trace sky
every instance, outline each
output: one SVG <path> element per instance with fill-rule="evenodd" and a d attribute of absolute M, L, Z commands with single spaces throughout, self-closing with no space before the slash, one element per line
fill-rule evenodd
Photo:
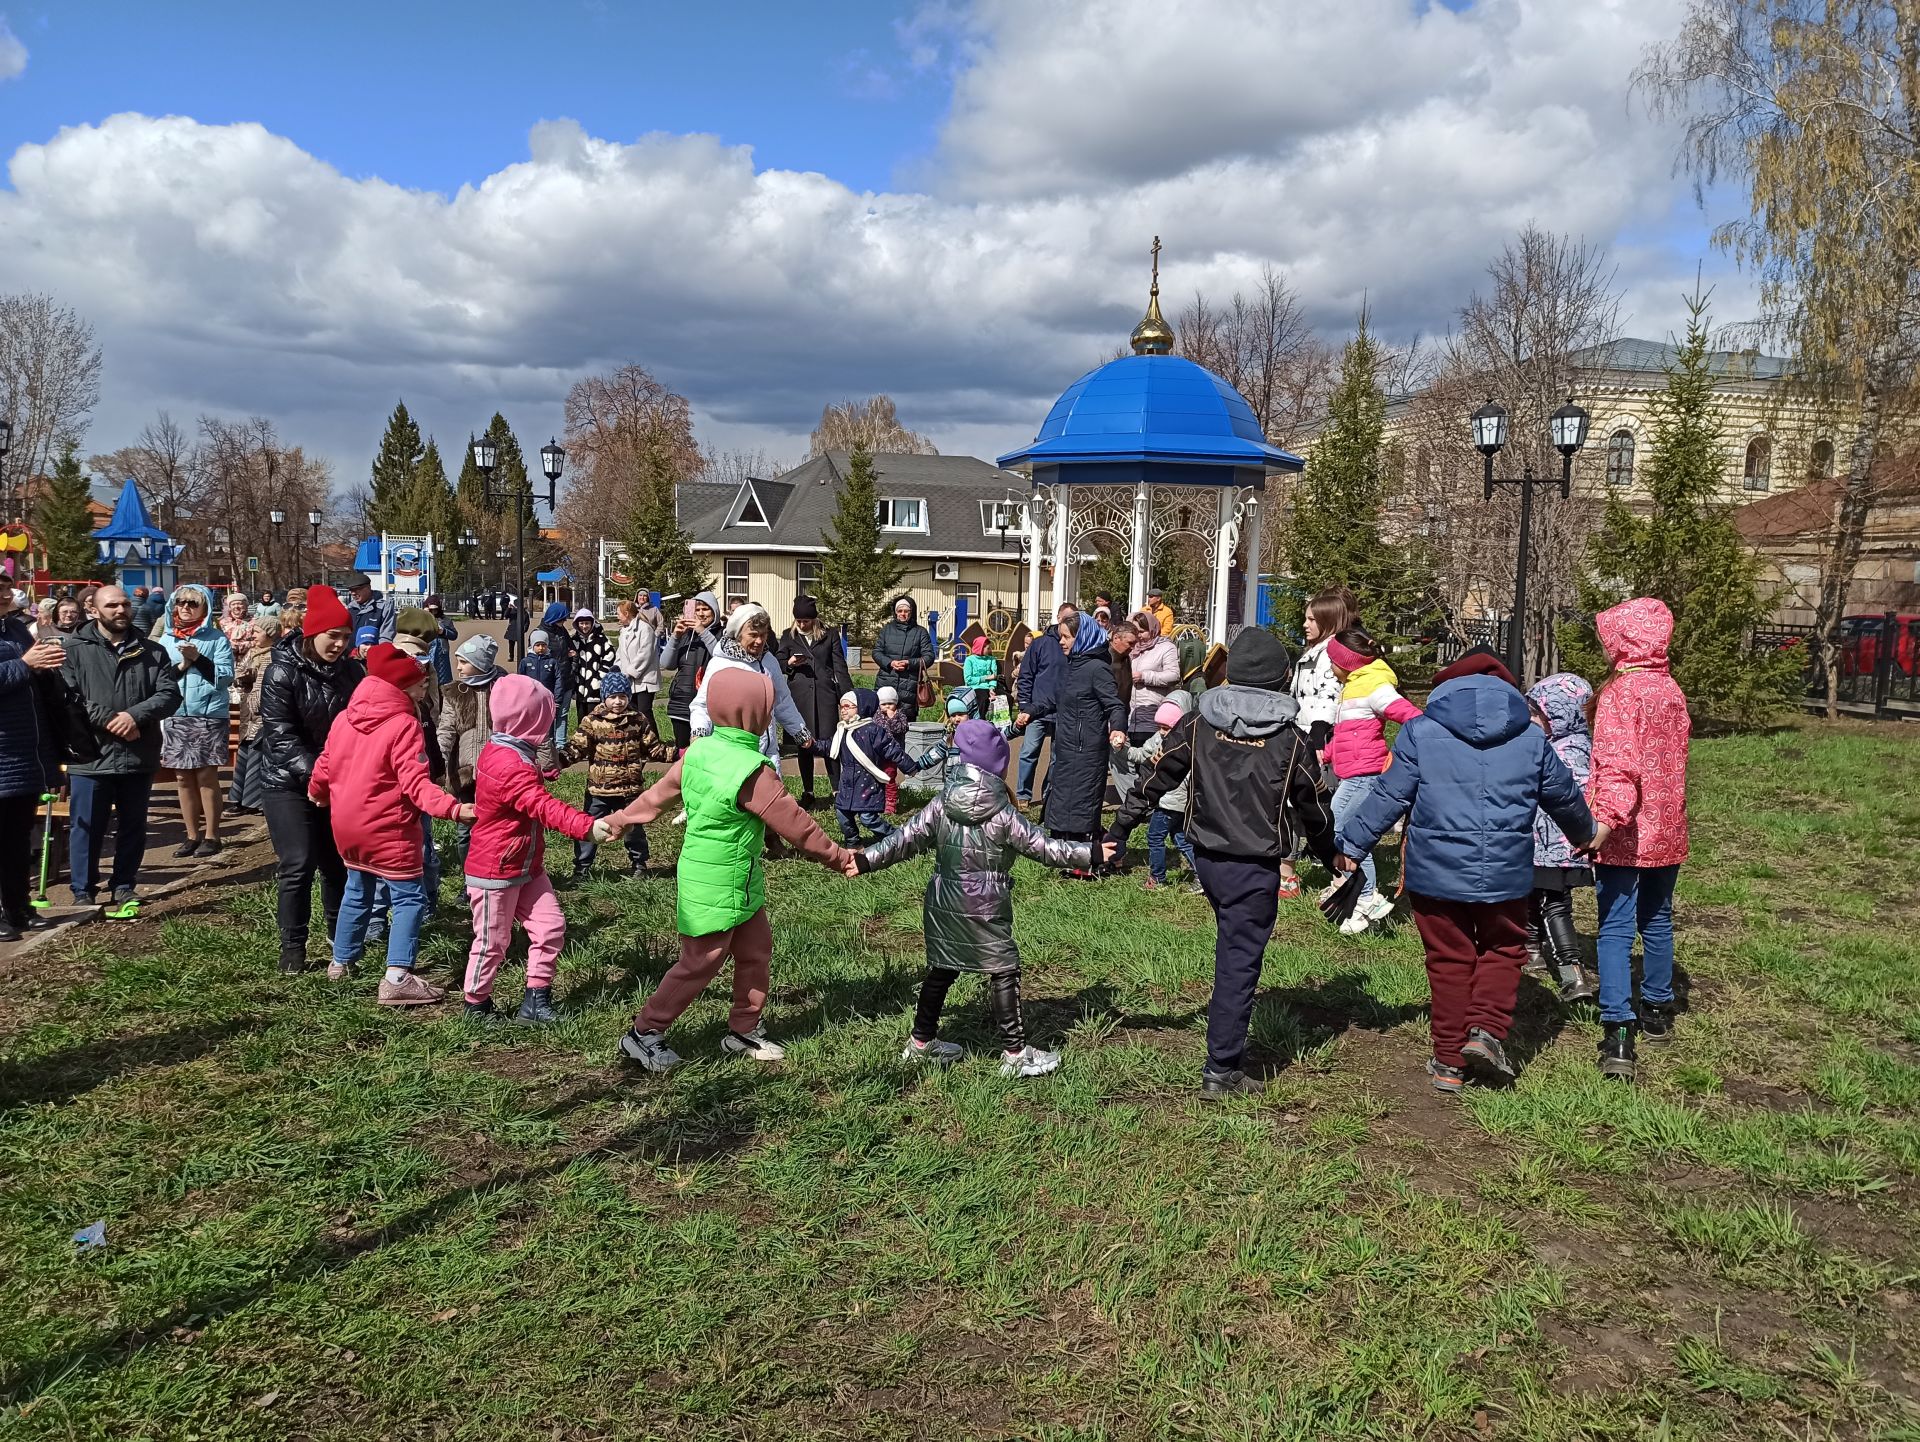
<path fill-rule="evenodd" d="M 255 0 L 0 0 L 0 291 L 48 291 L 89 318 L 105 351 L 104 391 L 85 444 L 95 454 L 129 443 L 153 413 L 272 416 L 286 441 L 329 458 L 343 487 L 363 478 L 391 405 L 400 397 L 450 454 L 497 409 L 530 447 L 559 431 L 565 389 L 581 375 L 635 361 L 690 398 L 701 443 L 799 460 L 823 404 L 884 390 L 945 451 L 992 456 L 1027 441 L 1056 393 L 1123 343 L 1145 300 L 1147 244 L 1159 233 L 1169 313 L 1198 289 L 1219 298 L 1279 266 L 1317 325 L 1336 340 L 1363 303 L 1389 338 L 1441 335 L 1504 242 L 1529 221 L 1609 247 L 1623 292 L 1625 333 L 1665 339 L 1701 263 L 1729 320 L 1751 289 L 1706 243 L 1709 221 L 1672 167 L 1675 137 L 1629 99 L 1627 76 L 1645 48 L 1674 30 L 1685 0 L 841 0 L 811 7 L 754 0 L 510 0 L 262 5 Z"/>

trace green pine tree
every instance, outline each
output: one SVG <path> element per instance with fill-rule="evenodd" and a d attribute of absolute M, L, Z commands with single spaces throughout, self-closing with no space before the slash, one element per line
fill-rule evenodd
<path fill-rule="evenodd" d="M 430 534 L 437 540 L 452 541 L 460 526 L 454 492 L 448 480 L 443 461 L 435 440 L 429 437 L 419 462 L 415 466 L 412 484 L 408 491 L 404 531 L 414 534 Z"/>
<path fill-rule="evenodd" d="M 371 496 L 367 509 L 368 527 L 375 532 L 385 531 L 405 534 L 413 530 L 409 518 L 418 464 L 423 454 L 420 430 L 402 401 L 396 404 L 371 467 Z"/>
<path fill-rule="evenodd" d="M 501 414 L 495 413 L 486 432 L 495 442 L 497 449 L 496 467 L 492 477 L 493 491 L 500 501 L 496 509 L 503 516 L 502 535 L 511 545 L 514 532 L 512 498 L 523 497 L 522 517 L 526 535 L 537 536 L 538 525 L 530 494 L 525 489 L 528 483 L 527 463 L 517 439 Z M 539 481 L 543 492 L 546 483 L 543 475 Z"/>
<path fill-rule="evenodd" d="M 666 595 L 689 597 L 708 587 L 710 574 L 705 563 L 691 549 L 691 536 L 679 526 L 675 503 L 675 489 L 678 478 L 671 449 L 662 438 L 650 441 L 643 454 L 634 503 L 623 541 L 628 563 L 622 568 L 637 583 L 644 583 Z"/>
<path fill-rule="evenodd" d="M 1673 675 L 1698 714 L 1736 724 L 1754 724 L 1785 709 L 1801 682 L 1801 659 L 1795 653 L 1752 649 L 1752 632 L 1770 616 L 1774 598 L 1760 585 L 1758 563 L 1733 526 L 1731 505 L 1723 499 L 1724 461 L 1710 362 L 1707 298 L 1691 297 L 1686 338 L 1667 374 L 1666 390 L 1651 404 L 1649 456 L 1640 471 L 1652 503 L 1646 515 L 1637 514 L 1619 495 L 1609 494 L 1604 521 L 1592 541 L 1578 587 L 1580 610 L 1589 616 L 1631 597 L 1655 596 L 1674 612 Z M 1598 684 L 1609 669 L 1591 620 L 1561 626 L 1558 639 L 1568 665 Z"/>
<path fill-rule="evenodd" d="M 58 581 L 105 580 L 110 574 L 109 569 L 98 562 L 97 544 L 92 538 L 93 522 L 89 511 L 90 485 L 82 471 L 73 446 L 69 445 L 55 464 L 51 478 L 33 509 L 32 528 L 34 539 L 45 552 L 50 577 Z"/>
<path fill-rule="evenodd" d="M 1305 599 L 1322 590 L 1344 585 L 1359 599 L 1362 625 L 1381 642 L 1415 633 L 1425 617 L 1424 599 L 1430 592 L 1417 551 L 1385 541 L 1380 523 L 1385 499 L 1385 398 L 1378 374 L 1382 356 L 1363 310 L 1357 331 L 1344 350 L 1340 379 L 1330 399 L 1328 424 L 1315 442 L 1281 525 L 1280 554 L 1296 585 L 1278 591 L 1277 628 L 1296 636 L 1302 630 Z"/>
<path fill-rule="evenodd" d="M 822 559 L 818 598 L 824 615 L 847 621 L 856 643 L 866 644 L 905 571 L 895 544 L 881 542 L 876 476 L 871 455 L 862 445 L 851 451 L 848 472 L 840 486 L 825 555 Z"/>

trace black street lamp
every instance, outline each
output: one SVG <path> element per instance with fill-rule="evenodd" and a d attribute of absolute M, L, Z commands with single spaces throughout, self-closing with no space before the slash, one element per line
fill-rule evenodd
<path fill-rule="evenodd" d="M 498 444 L 490 435 L 483 435 L 471 442 L 474 465 L 482 474 L 489 505 L 497 507 L 512 503 L 515 517 L 514 573 L 516 582 L 513 594 L 522 608 L 526 605 L 524 575 L 524 524 L 527 511 L 542 498 L 525 479 L 510 488 L 495 489 L 493 478 L 498 459 Z M 542 472 L 548 483 L 544 499 L 551 512 L 556 504 L 556 485 L 564 467 L 565 453 L 555 439 L 540 449 Z M 504 566 L 502 584 L 504 590 Z"/>
<path fill-rule="evenodd" d="M 0 496 L 6 496 L 8 503 L 8 515 L 12 512 L 10 489 L 5 484 L 5 461 L 11 447 L 12 422 L 8 419 L 0 418 Z"/>
<path fill-rule="evenodd" d="M 273 537 L 276 549 L 280 546 L 287 515 L 284 510 L 277 508 L 270 510 L 269 518 L 273 528 Z M 269 575 L 277 590 L 280 584 L 276 566 L 269 566 Z M 297 559 L 294 567 L 296 579 L 298 575 Z M 296 533 L 296 551 L 297 549 L 297 531 Z"/>
<path fill-rule="evenodd" d="M 1524 688 L 1524 669 L 1527 585 L 1530 557 L 1533 491 L 1536 486 L 1555 484 L 1550 477 L 1536 477 L 1527 463 L 1520 477 L 1494 477 L 1494 457 L 1504 448 L 1508 437 L 1508 412 L 1490 398 L 1469 417 L 1473 443 L 1484 459 L 1484 499 L 1491 501 L 1496 486 L 1514 486 L 1520 489 L 1522 499 L 1512 618 L 1509 623 L 1507 666 Z M 1566 403 L 1551 415 L 1549 425 L 1551 441 L 1562 457 L 1562 474 L 1558 483 L 1563 498 L 1570 497 L 1573 456 L 1584 446 L 1590 418 L 1588 412 L 1574 404 L 1571 394 Z"/>

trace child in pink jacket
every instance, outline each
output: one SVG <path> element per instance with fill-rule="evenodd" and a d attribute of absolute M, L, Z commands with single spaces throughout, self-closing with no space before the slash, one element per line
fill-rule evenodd
<path fill-rule="evenodd" d="M 565 920 L 544 866 L 545 829 L 552 828 L 577 841 L 591 837 L 597 844 L 615 839 L 623 829 L 568 805 L 549 794 L 535 759 L 537 750 L 553 733 L 555 697 L 543 684 L 527 676 L 507 675 L 494 682 L 490 706 L 492 730 L 474 765 L 474 820 L 465 863 L 465 878 L 474 931 L 464 989 L 467 1015 L 480 1020 L 494 1017 L 492 989 L 517 921 L 528 936 L 526 988 L 515 1019 L 526 1023 L 557 1020 L 550 992 L 565 934 Z"/>
<path fill-rule="evenodd" d="M 1674 1022 L 1672 902 L 1678 871 L 1689 850 L 1686 791 L 1690 720 L 1686 698 L 1669 673 L 1668 648 L 1675 622 L 1667 605 L 1655 598 L 1635 598 L 1597 616 L 1597 635 L 1614 669 L 1595 699 L 1589 802 L 1598 827 L 1594 841 L 1599 927 L 1597 946 L 1603 1037 L 1600 1048 L 1601 1074 L 1631 1081 L 1635 1071 L 1635 1031 L 1651 1044 L 1671 1040 Z M 1636 932 L 1643 946 L 1641 1005 L 1635 1013 L 1630 959 Z"/>
<path fill-rule="evenodd" d="M 1397 676 L 1383 659 L 1380 646 L 1360 628 L 1349 626 L 1327 642 L 1326 654 L 1342 687 L 1325 758 L 1339 781 L 1331 801 L 1336 830 L 1344 829 L 1347 820 L 1370 794 L 1390 761 L 1383 727 L 1388 719 L 1404 725 L 1423 713 L 1397 691 Z M 1342 934 L 1356 935 L 1391 915 L 1395 903 L 1377 889 L 1377 868 L 1370 853 L 1361 859 L 1362 893 L 1354 912 L 1341 925 Z"/>

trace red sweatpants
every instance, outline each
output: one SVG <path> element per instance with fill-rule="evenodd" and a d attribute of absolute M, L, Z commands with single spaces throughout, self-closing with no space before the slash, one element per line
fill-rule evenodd
<path fill-rule="evenodd" d="M 1431 1033 L 1434 1056 L 1441 1063 L 1457 1067 L 1465 1064 L 1461 1049 L 1472 1027 L 1504 1041 L 1511 1024 L 1525 951 L 1529 899 L 1478 903 L 1445 900 L 1415 894 L 1410 897 L 1413 916 L 1424 943 L 1431 996 Z"/>
<path fill-rule="evenodd" d="M 734 964 L 733 1004 L 729 1018 L 730 1029 L 743 1035 L 751 1032 L 758 1023 L 768 995 L 772 941 L 770 925 L 764 906 L 732 930 L 694 937 L 682 936 L 680 955 L 636 1017 L 635 1026 L 639 1032 L 664 1032 L 714 980 L 731 954 Z"/>

